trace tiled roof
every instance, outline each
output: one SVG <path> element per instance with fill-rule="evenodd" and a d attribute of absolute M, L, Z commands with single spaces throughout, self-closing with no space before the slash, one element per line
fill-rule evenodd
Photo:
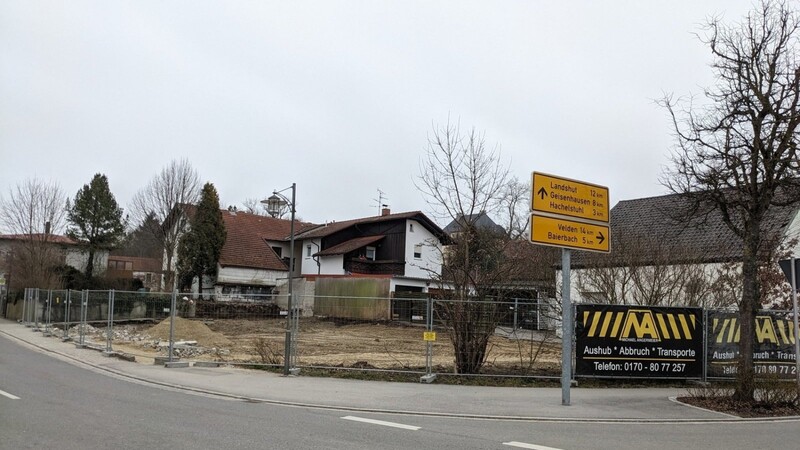
<path fill-rule="evenodd" d="M 473 223 L 477 229 L 501 233 L 505 233 L 503 227 L 494 222 L 485 212 L 480 212 L 479 214 L 467 215 L 465 221 L 465 216 L 459 215 L 459 217 L 451 221 L 444 229 L 445 232 L 449 234 L 457 233 L 462 231 L 465 223 Z"/>
<path fill-rule="evenodd" d="M 307 239 L 325 237 L 355 225 L 370 223 L 376 223 L 401 219 L 411 219 L 419 221 L 434 234 L 438 236 L 443 236 L 443 231 L 432 221 L 420 211 L 407 212 L 369 217 L 338 222 L 332 222 L 310 230 L 300 235 L 301 239 Z"/>
<path fill-rule="evenodd" d="M 571 263 L 578 268 L 590 261 L 601 260 L 610 265 L 639 264 L 653 263 L 653 259 L 668 257 L 670 263 L 739 261 L 742 257 L 742 242 L 723 221 L 720 211 L 709 208 L 690 220 L 682 220 L 680 211 L 685 210 L 687 204 L 679 194 L 621 201 L 614 206 L 610 212 L 611 240 L 611 251 L 609 255 L 593 254 L 586 252 L 575 252 Z M 799 204 L 795 203 L 788 206 L 771 206 L 764 222 L 764 229 L 772 236 L 780 237 L 797 213 Z"/>
<path fill-rule="evenodd" d="M 227 234 L 226 240 L 220 255 L 220 266 L 231 266 L 286 271 L 287 266 L 266 241 L 288 241 L 290 237 L 291 221 L 242 212 L 230 212 L 224 209 L 222 212 Z M 295 235 L 302 231 L 316 226 L 317 225 L 295 221 Z"/>
<path fill-rule="evenodd" d="M 33 240 L 41 242 L 49 242 L 67 245 L 79 245 L 79 242 L 66 236 L 60 235 L 46 235 L 42 233 L 34 233 L 32 234 L 8 234 L 0 235 L 0 239 L 13 240 Z"/>
<path fill-rule="evenodd" d="M 363 247 L 376 242 L 386 237 L 382 235 L 370 236 L 355 238 L 344 242 L 319 252 L 313 256 L 325 256 L 345 254 Z"/>

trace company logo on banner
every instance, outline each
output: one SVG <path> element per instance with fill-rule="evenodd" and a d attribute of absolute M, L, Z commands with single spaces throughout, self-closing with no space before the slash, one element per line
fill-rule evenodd
<path fill-rule="evenodd" d="M 685 340 L 692 340 L 696 332 L 697 318 L 694 314 L 680 313 L 655 313 L 649 309 L 630 309 L 626 311 L 584 311 L 583 323 L 589 326 L 587 336 L 591 338 L 614 338 L 626 342 L 659 342 L 672 339 Z"/>
<path fill-rule="evenodd" d="M 580 376 L 656 378 L 700 378 L 702 374 L 702 315 L 700 309 L 611 305 L 577 305 L 576 342 L 576 374 Z"/>
<path fill-rule="evenodd" d="M 755 331 L 755 340 L 753 356 L 755 375 L 767 375 L 783 378 L 796 378 L 794 324 L 787 313 L 778 311 L 760 311 L 754 319 Z M 708 339 L 708 377 L 735 377 L 738 368 L 740 332 L 741 326 L 738 312 L 725 311 L 709 311 L 708 318 L 711 326 Z"/>

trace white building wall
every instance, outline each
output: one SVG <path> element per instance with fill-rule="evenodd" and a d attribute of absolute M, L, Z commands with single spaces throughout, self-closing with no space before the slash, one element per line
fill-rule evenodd
<path fill-rule="evenodd" d="M 593 269 L 570 269 L 570 299 L 572 303 L 593 303 L 604 302 L 594 298 L 592 290 L 582 290 L 579 281 L 581 273 Z M 717 277 L 720 271 L 725 265 L 721 263 L 708 263 L 701 266 L 707 280 L 712 281 Z M 562 293 L 562 270 L 556 270 L 556 286 L 557 292 Z M 741 264 L 737 263 L 733 268 L 737 273 L 741 273 Z M 623 291 L 622 283 L 617 283 L 617 292 Z M 632 299 L 624 299 L 626 304 L 633 304 Z M 680 270 L 676 264 L 675 271 Z M 644 266 L 645 269 L 653 266 Z M 632 285 L 627 288 L 632 289 Z"/>
<path fill-rule="evenodd" d="M 320 262 L 320 266 L 321 274 L 326 275 L 345 275 L 346 273 L 344 269 L 344 255 L 332 255 L 330 256 L 324 256 L 319 258 Z"/>
<path fill-rule="evenodd" d="M 432 273 L 441 274 L 441 263 L 442 251 L 440 241 L 430 231 L 415 220 L 406 220 L 405 276 L 413 278 L 430 278 Z M 421 258 L 414 258 L 415 245 L 421 245 Z"/>
<path fill-rule="evenodd" d="M 316 261 L 312 255 L 313 255 L 320 251 L 321 239 L 309 239 L 296 242 L 296 246 L 300 249 L 296 249 L 296 253 L 302 275 L 316 275 L 320 273 L 324 274 L 325 272 L 321 270 L 321 266 L 318 266 Z M 308 246 L 311 248 L 309 253 Z M 339 268 L 341 269 L 341 264 Z"/>
<path fill-rule="evenodd" d="M 790 256 L 795 256 L 796 258 L 800 258 L 800 211 L 799 211 L 787 227 L 784 237 L 784 241 Z"/>
<path fill-rule="evenodd" d="M 218 267 L 217 283 L 226 284 L 260 285 L 263 286 L 275 286 L 278 280 L 287 278 L 287 272 L 283 271 L 277 271 L 251 268 L 231 267 Z"/>
<path fill-rule="evenodd" d="M 68 248 L 65 253 L 65 263 L 82 272 L 86 271 L 86 268 L 89 256 L 87 251 L 77 248 Z M 103 274 L 107 270 L 109 253 L 108 250 L 96 250 L 94 257 L 94 275 L 98 275 Z"/>

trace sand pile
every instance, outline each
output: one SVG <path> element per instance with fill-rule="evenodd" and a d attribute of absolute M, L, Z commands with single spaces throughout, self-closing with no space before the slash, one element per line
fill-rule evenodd
<path fill-rule="evenodd" d="M 181 340 L 192 340 L 197 341 L 198 345 L 204 347 L 230 347 L 233 343 L 220 333 L 212 331 L 208 326 L 201 322 L 176 317 L 174 329 L 174 338 L 176 341 Z M 154 338 L 168 341 L 170 332 L 170 319 L 166 319 L 145 331 L 145 332 Z"/>

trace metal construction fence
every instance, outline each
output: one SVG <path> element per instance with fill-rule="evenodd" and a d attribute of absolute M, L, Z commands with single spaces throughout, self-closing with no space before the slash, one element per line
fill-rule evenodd
<path fill-rule="evenodd" d="M 455 302 L 416 296 L 388 298 L 296 296 L 291 316 L 277 296 L 250 295 L 246 300 L 208 300 L 190 298 L 192 294 L 140 292 L 47 290 L 26 289 L 16 317 L 25 325 L 53 336 L 110 353 L 126 353 L 143 360 L 150 358 L 157 362 L 183 360 L 281 367 L 291 371 L 303 368 L 404 372 L 417 374 L 456 373 L 458 361 L 485 360 L 480 371 L 485 374 L 513 376 L 551 376 L 559 366 L 554 314 L 547 303 L 534 299 L 511 299 L 507 301 Z M 486 359 L 476 347 L 481 340 L 486 340 Z"/>
<path fill-rule="evenodd" d="M 420 296 L 378 298 L 329 296 L 295 296 L 293 311 L 286 311 L 286 297 L 252 295 L 246 301 L 194 299 L 191 294 L 107 291 L 42 290 L 26 289 L 21 304 L 15 304 L 15 317 L 29 327 L 54 337 L 111 354 L 129 354 L 141 361 L 168 362 L 178 360 L 282 368 L 285 374 L 304 369 L 379 371 L 418 374 L 423 378 L 445 375 L 561 378 L 561 342 L 554 329 L 560 326 L 560 311 L 554 307 L 558 302 L 535 299 L 517 299 L 461 302 Z M 573 373 L 579 377 L 710 379 L 734 378 L 738 349 L 739 324 L 735 311 L 581 304 L 575 305 L 576 343 Z M 760 374 L 791 378 L 796 374 L 794 348 L 795 336 L 788 311 L 764 311 L 756 317 L 757 347 L 753 358 Z"/>

